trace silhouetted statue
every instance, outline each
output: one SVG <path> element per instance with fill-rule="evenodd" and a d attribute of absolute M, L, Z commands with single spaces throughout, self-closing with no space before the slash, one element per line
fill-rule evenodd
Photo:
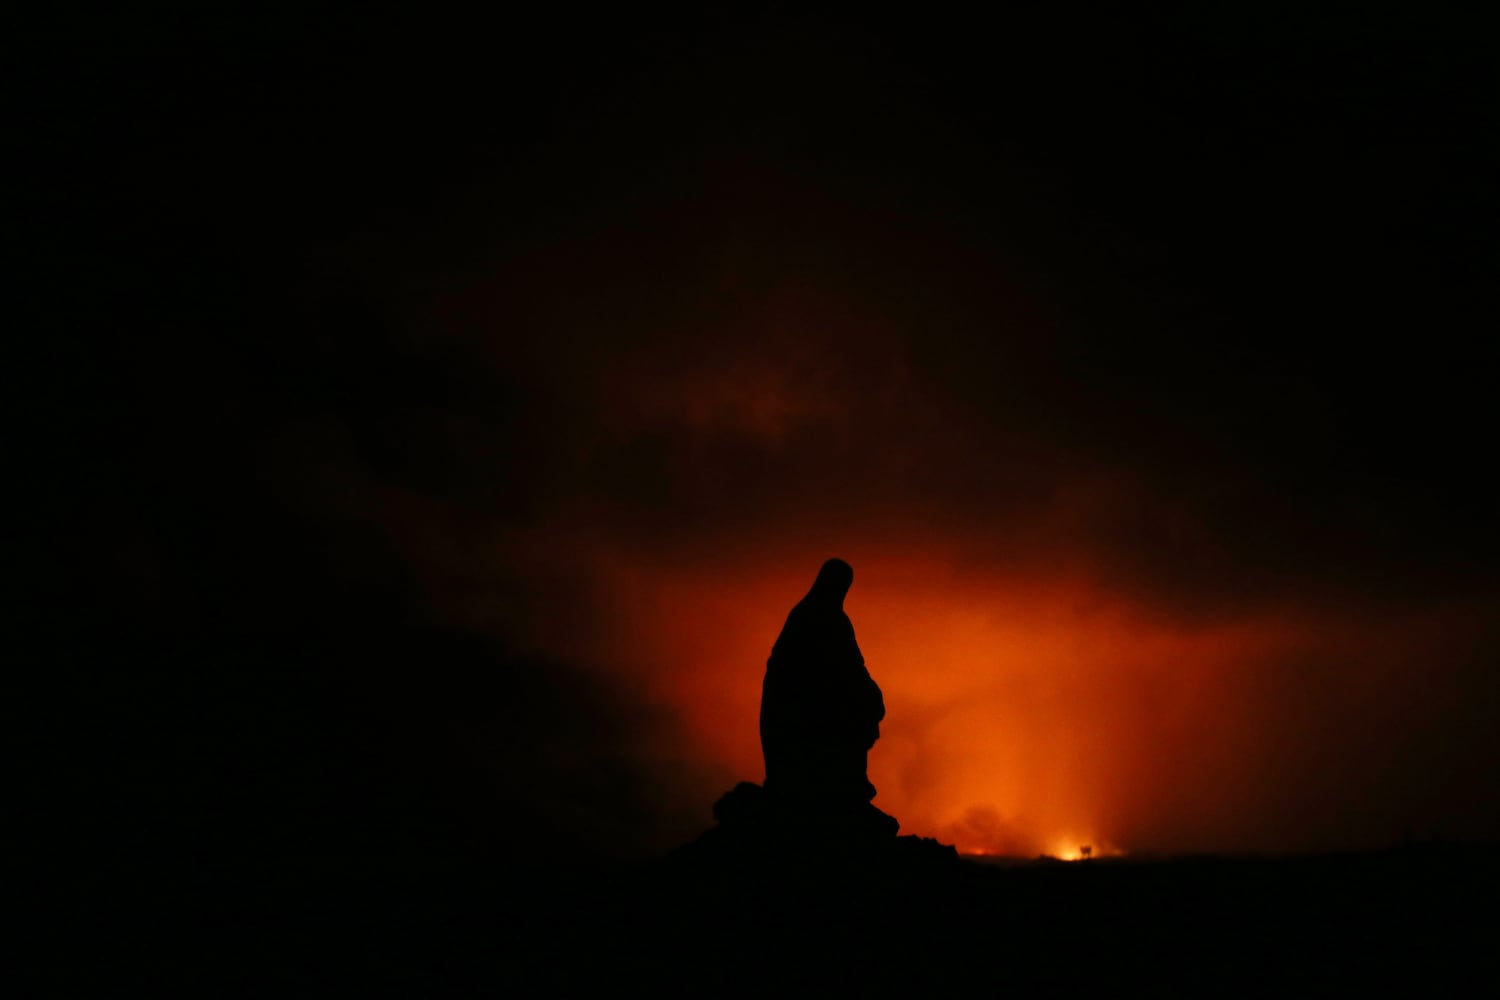
<path fill-rule="evenodd" d="M 766 771 L 766 794 L 824 809 L 866 806 L 876 792 L 866 777 L 867 754 L 879 737 L 879 725 L 886 714 L 881 691 L 868 672 L 843 602 L 854 578 L 851 566 L 840 559 L 830 559 L 823 565 L 809 593 L 792 609 L 768 659 L 761 706 L 760 731 Z"/>
<path fill-rule="evenodd" d="M 929 838 L 898 835 L 900 822 L 871 803 L 876 791 L 866 777 L 867 754 L 878 739 L 885 711 L 882 693 L 869 674 L 843 603 L 854 577 L 849 564 L 831 558 L 822 567 L 809 593 L 792 609 L 767 661 L 760 715 L 760 733 L 766 768 L 765 786 L 742 780 L 715 802 L 712 812 L 718 825 L 671 855 L 675 862 L 700 875 L 707 871 L 774 880 L 795 872 L 819 872 L 848 861 L 863 879 L 872 860 L 930 870 L 959 863 L 955 849 Z"/>

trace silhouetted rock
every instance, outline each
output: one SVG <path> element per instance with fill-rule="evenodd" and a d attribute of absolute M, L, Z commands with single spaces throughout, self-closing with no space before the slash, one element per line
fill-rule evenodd
<path fill-rule="evenodd" d="M 899 829 L 899 822 L 870 803 L 829 805 L 778 795 L 752 782 L 741 782 L 715 802 L 713 814 L 721 826 L 745 835 L 780 836 L 783 832 L 799 840 L 840 842 L 892 839 Z"/>
<path fill-rule="evenodd" d="M 713 812 L 715 820 L 721 824 L 741 824 L 755 821 L 756 817 L 765 807 L 763 786 L 750 782 L 741 782 L 715 802 Z"/>

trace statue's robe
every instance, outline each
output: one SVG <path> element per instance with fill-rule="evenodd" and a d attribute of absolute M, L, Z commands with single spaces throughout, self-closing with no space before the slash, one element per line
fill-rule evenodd
<path fill-rule="evenodd" d="M 885 711 L 881 691 L 868 672 L 851 623 L 842 606 L 852 579 L 852 569 L 840 560 L 828 560 L 809 593 L 792 609 L 768 660 L 761 705 L 760 732 L 765 761 L 767 793 L 831 807 L 867 804 L 876 792 L 866 777 L 867 754 L 878 738 Z"/>

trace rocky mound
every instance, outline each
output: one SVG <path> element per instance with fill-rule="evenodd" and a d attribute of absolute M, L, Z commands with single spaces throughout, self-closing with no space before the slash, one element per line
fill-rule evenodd
<path fill-rule="evenodd" d="M 718 800 L 712 810 L 718 825 L 672 854 L 673 862 L 697 869 L 731 866 L 738 870 L 755 870 L 770 867 L 782 871 L 798 868 L 826 870 L 846 866 L 939 867 L 960 864 L 955 848 L 926 837 L 898 836 L 899 820 L 869 803 L 838 805 L 779 796 L 754 783 L 742 781 Z"/>

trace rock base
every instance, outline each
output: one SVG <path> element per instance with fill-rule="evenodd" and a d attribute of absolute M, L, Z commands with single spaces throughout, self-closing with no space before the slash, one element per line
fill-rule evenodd
<path fill-rule="evenodd" d="M 742 781 L 718 800 L 712 810 L 718 825 L 675 854 L 679 861 L 709 865 L 718 863 L 747 868 L 846 865 L 943 865 L 960 862 L 955 849 L 928 838 L 898 836 L 899 820 L 867 802 L 840 806 L 781 797 L 754 783 Z"/>

